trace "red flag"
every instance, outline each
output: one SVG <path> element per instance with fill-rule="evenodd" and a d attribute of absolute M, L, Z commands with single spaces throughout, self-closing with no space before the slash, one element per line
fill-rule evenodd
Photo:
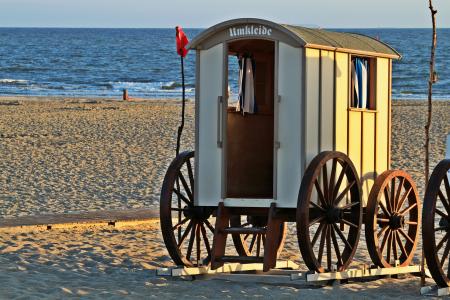
<path fill-rule="evenodd" d="M 176 40 L 177 52 L 179 56 L 185 57 L 189 51 L 185 48 L 189 41 L 185 34 L 180 26 L 176 26 Z"/>

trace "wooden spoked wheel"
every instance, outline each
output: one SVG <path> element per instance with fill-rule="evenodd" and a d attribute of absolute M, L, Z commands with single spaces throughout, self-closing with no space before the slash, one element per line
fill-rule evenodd
<path fill-rule="evenodd" d="M 450 249 L 450 186 L 449 182 L 450 172 L 450 158 L 440 162 L 435 168 L 430 177 L 425 194 L 423 212 L 423 220 L 422 229 L 424 253 L 429 270 L 433 278 L 439 287 L 445 287 L 450 286 L 450 261 L 449 257 Z"/>
<path fill-rule="evenodd" d="M 321 272 L 346 269 L 351 262 L 358 244 L 362 220 L 361 185 L 355 167 L 349 158 L 341 152 L 328 151 L 321 153 L 314 158 L 306 170 L 301 183 L 296 214 L 298 242 L 303 259 L 308 268 L 313 271 Z"/>
<path fill-rule="evenodd" d="M 399 266 L 403 267 L 409 265 L 414 256 L 415 251 L 419 240 L 419 228 L 421 221 L 421 206 L 416 185 L 410 176 L 406 172 L 399 170 L 389 170 L 378 176 L 370 193 L 366 209 L 365 230 L 367 247 L 372 260 L 375 265 L 386 268 L 390 267 Z"/>
<path fill-rule="evenodd" d="M 266 233 L 249 233 L 245 234 L 232 234 L 233 243 L 239 256 L 250 256 L 259 257 L 263 256 L 263 251 L 266 241 Z M 256 228 L 267 229 L 267 216 L 247 216 L 235 215 L 230 218 L 230 223 L 231 227 Z M 279 229 L 281 233 L 279 242 L 277 246 L 278 252 L 277 250 L 278 255 L 282 250 L 284 245 L 286 234 L 286 228 L 285 223 L 282 223 Z"/>
<path fill-rule="evenodd" d="M 188 266 L 196 266 L 205 265 L 209 263 L 211 255 L 211 244 L 214 228 L 208 219 L 212 216 L 213 209 L 208 207 L 198 207 L 194 206 L 194 174 L 193 170 L 194 162 L 194 152 L 183 152 L 174 159 L 167 170 L 163 183 L 160 199 L 160 220 L 162 233 L 165 244 L 170 256 L 177 265 Z"/>

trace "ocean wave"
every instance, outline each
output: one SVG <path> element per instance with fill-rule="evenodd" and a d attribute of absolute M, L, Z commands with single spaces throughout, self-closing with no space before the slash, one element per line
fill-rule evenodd
<path fill-rule="evenodd" d="M 180 83 L 171 81 L 172 82 L 109 82 L 113 90 L 120 91 L 118 90 L 128 89 L 131 93 L 132 91 L 139 92 L 168 92 L 166 93 L 175 92 L 179 92 L 182 90 L 182 86 Z M 186 84 L 186 92 L 192 92 L 196 89 L 194 84 Z"/>
<path fill-rule="evenodd" d="M 28 80 L 18 79 L 0 79 L 0 84 L 11 85 L 24 85 L 28 84 L 29 81 Z"/>

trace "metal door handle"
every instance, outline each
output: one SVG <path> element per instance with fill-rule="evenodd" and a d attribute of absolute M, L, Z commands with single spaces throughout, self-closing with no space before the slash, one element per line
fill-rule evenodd
<path fill-rule="evenodd" d="M 217 146 L 220 148 L 222 148 L 222 114 L 223 96 L 218 96 L 217 116 Z"/>

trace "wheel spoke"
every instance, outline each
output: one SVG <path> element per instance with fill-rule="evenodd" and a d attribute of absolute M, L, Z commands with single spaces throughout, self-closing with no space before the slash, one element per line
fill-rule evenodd
<path fill-rule="evenodd" d="M 391 214 L 386 207 L 382 201 L 379 201 L 378 203 L 384 214 L 390 217 L 391 215 Z"/>
<path fill-rule="evenodd" d="M 188 160 L 187 163 L 188 175 L 191 188 L 192 193 L 194 191 L 195 183 L 194 185 L 195 180 L 194 182 L 194 177 L 192 167 L 190 160 Z"/>
<path fill-rule="evenodd" d="M 182 208 L 171 208 L 172 212 L 173 211 L 183 212 L 185 210 Z"/>
<path fill-rule="evenodd" d="M 336 199 L 334 202 L 336 206 L 338 206 L 340 202 L 351 188 L 355 183 L 355 181 L 352 181 L 351 183 L 346 186 L 346 187 L 342 192 Z"/>
<path fill-rule="evenodd" d="M 185 190 L 187 195 L 188 195 L 190 201 L 193 202 L 193 195 L 183 175 L 181 171 L 179 171 L 178 175 Z"/>
<path fill-rule="evenodd" d="M 257 244 L 256 248 L 257 246 L 256 252 L 257 250 L 256 257 L 260 257 L 261 243 L 261 234 L 258 234 L 257 237 Z"/>
<path fill-rule="evenodd" d="M 352 227 L 356 228 L 360 227 L 359 226 L 343 218 L 342 219 L 341 218 L 342 222 Z"/>
<path fill-rule="evenodd" d="M 256 234 L 253 234 L 252 237 L 251 244 L 250 242 L 249 252 L 251 253 L 255 243 L 256 239 Z"/>
<path fill-rule="evenodd" d="M 448 215 L 447 215 L 439 209 L 437 208 L 435 208 L 435 212 L 443 218 L 446 219 L 448 219 Z"/>
<path fill-rule="evenodd" d="M 211 248 L 209 242 L 204 224 L 201 224 L 201 230 L 205 246 L 209 257 L 211 256 Z"/>
<path fill-rule="evenodd" d="M 418 222 L 412 221 L 405 221 L 405 224 L 412 225 L 413 225 L 417 226 L 418 224 Z"/>
<path fill-rule="evenodd" d="M 392 241 L 392 245 L 394 257 L 394 262 L 398 260 L 397 243 L 397 233 L 395 230 L 393 233 Z"/>
<path fill-rule="evenodd" d="M 182 226 L 184 224 L 188 221 L 190 220 L 187 218 L 183 219 L 181 222 L 177 223 L 175 226 L 174 225 L 172 229 L 175 230 Z"/>
<path fill-rule="evenodd" d="M 433 231 L 439 231 L 446 230 L 449 228 L 446 226 L 441 226 L 433 229 L 435 230 Z"/>
<path fill-rule="evenodd" d="M 323 230 L 322 230 L 320 243 L 319 247 L 318 260 L 319 264 L 322 264 L 322 260 L 325 241 L 326 235 L 329 227 L 328 223 Z"/>
<path fill-rule="evenodd" d="M 346 246 L 347 247 L 351 250 L 352 252 L 353 248 L 347 240 L 342 232 L 334 222 L 332 225 L 337 233 L 338 233 L 339 236 Z"/>
<path fill-rule="evenodd" d="M 342 207 L 341 209 L 345 211 L 354 206 L 359 206 L 360 204 L 360 202 L 352 202 Z"/>
<path fill-rule="evenodd" d="M 377 233 L 377 237 L 378 239 L 389 229 L 389 225 L 387 225 L 383 227 L 380 232 Z"/>
<path fill-rule="evenodd" d="M 377 218 L 377 223 L 388 223 L 391 221 L 389 219 L 383 218 Z"/>
<path fill-rule="evenodd" d="M 404 193 L 400 200 L 398 204 L 397 209 L 396 211 L 400 210 L 404 203 L 404 202 L 408 197 L 413 188 L 411 186 L 406 193 Z"/>
<path fill-rule="evenodd" d="M 329 196 L 328 191 L 329 191 L 328 186 L 328 178 L 327 165 L 326 162 L 323 166 L 322 171 L 323 172 L 322 176 L 324 196 L 327 203 L 330 204 L 331 204 L 331 201 L 328 196 Z"/>
<path fill-rule="evenodd" d="M 320 216 L 314 219 L 309 223 L 309 227 L 313 225 L 318 222 L 320 222 L 326 217 L 322 215 L 323 216 Z"/>
<path fill-rule="evenodd" d="M 403 216 L 412 209 L 416 207 L 417 205 L 417 203 L 415 203 L 406 208 L 402 211 L 399 213 L 399 214 Z"/>
<path fill-rule="evenodd" d="M 325 209 L 314 202 L 311 201 L 310 204 L 314 207 L 322 211 L 323 212 L 325 212 Z"/>
<path fill-rule="evenodd" d="M 391 234 L 391 230 L 389 227 L 385 234 L 382 241 L 380 249 L 381 249 L 380 252 L 383 253 L 384 251 L 384 249 L 386 245 L 386 243 Z M 381 235 L 380 236 L 381 238 Z"/>
<path fill-rule="evenodd" d="M 402 253 L 405 257 L 405 260 L 408 256 L 408 254 L 404 246 L 399 234 L 396 234 L 397 241 L 400 247 L 400 249 Z"/>
<path fill-rule="evenodd" d="M 449 181 L 448 176 L 444 176 L 444 183 L 446 191 L 447 196 L 447 200 L 450 201 L 450 185 Z"/>
<path fill-rule="evenodd" d="M 394 213 L 395 211 L 395 190 L 396 182 L 396 178 L 394 178 L 396 177 L 392 178 L 391 183 L 390 195 L 390 199 L 392 202 L 392 206 L 391 206 Z"/>
<path fill-rule="evenodd" d="M 392 215 L 393 210 L 392 205 L 390 200 L 389 191 L 390 188 L 389 185 L 386 185 L 383 191 L 384 193 L 384 195 L 387 206 L 389 213 L 391 213 Z"/>
<path fill-rule="evenodd" d="M 444 243 L 448 240 L 449 236 L 449 232 L 446 232 L 446 233 L 442 239 L 439 243 L 436 248 L 436 252 L 438 252 L 442 247 Z"/>
<path fill-rule="evenodd" d="M 324 197 L 322 190 L 321 190 L 319 182 L 318 183 L 317 178 L 314 183 L 316 190 L 318 194 L 319 199 L 322 205 L 322 206 L 327 207 L 327 203 Z"/>
<path fill-rule="evenodd" d="M 332 226 L 328 226 L 329 230 L 328 228 L 326 239 L 327 247 L 327 266 L 329 271 L 331 271 L 332 261 L 331 237 L 331 231 L 334 230 L 330 227 Z"/>
<path fill-rule="evenodd" d="M 397 189 L 397 192 L 394 199 L 394 207 L 396 210 L 394 211 L 398 211 L 399 207 L 397 206 L 399 202 L 401 193 L 402 191 L 405 180 L 405 178 L 403 177 L 401 177 L 399 185 Z"/>
<path fill-rule="evenodd" d="M 414 240 L 401 228 L 399 228 L 398 231 L 412 244 L 414 244 Z"/>
<path fill-rule="evenodd" d="M 329 184 L 328 194 L 328 198 L 331 203 L 332 203 L 333 199 L 335 180 L 336 175 L 337 159 L 333 159 L 332 163 L 332 167 Z"/>
<path fill-rule="evenodd" d="M 182 244 L 188 235 L 190 231 L 191 230 L 194 223 L 194 222 L 195 221 L 191 220 L 186 228 L 186 229 L 183 234 L 178 243 L 177 247 L 180 248 Z"/>
<path fill-rule="evenodd" d="M 445 197 L 441 190 L 438 190 L 438 195 L 441 200 L 441 203 L 442 201 L 444 207 L 445 207 L 447 213 L 449 213 L 450 211 L 449 205 L 446 198 Z"/>
<path fill-rule="evenodd" d="M 200 227 L 201 227 L 200 224 L 197 224 L 196 231 L 196 245 L 197 251 L 196 249 L 197 257 L 197 265 L 199 265 L 201 253 L 201 245 L 200 240 L 201 242 Z"/>
<path fill-rule="evenodd" d="M 341 171 L 335 186 L 334 187 L 333 195 L 332 199 L 336 199 L 337 193 L 338 193 L 344 177 L 348 166 L 349 165 L 345 164 Z"/>
<path fill-rule="evenodd" d="M 441 259 L 441 266 L 443 266 L 446 259 L 447 259 L 450 249 L 450 243 L 447 243 L 444 249 L 444 251 L 443 255 Z"/>
<path fill-rule="evenodd" d="M 333 228 L 331 228 L 331 235 L 337 259 L 338 259 L 338 263 L 339 267 L 343 265 L 341 254 L 339 250 L 339 246 L 337 240 L 335 232 Z"/>
<path fill-rule="evenodd" d="M 312 242 L 312 246 L 313 248 L 320 234 L 323 230 L 324 227 L 326 223 L 325 222 L 321 222 L 314 235 L 311 244 Z"/>
<path fill-rule="evenodd" d="M 204 222 L 206 226 L 210 229 L 210 230 L 214 235 L 215 230 L 214 228 L 208 220 L 204 220 L 203 222 Z"/>
<path fill-rule="evenodd" d="M 192 254 L 192 250 L 195 238 L 195 234 L 197 227 L 197 223 L 194 221 L 193 229 L 192 229 L 190 238 L 188 247 L 186 256 L 187 260 L 190 260 L 191 254 Z"/>
<path fill-rule="evenodd" d="M 245 235 L 243 239 L 245 242 L 247 240 L 250 235 L 250 233 L 249 233 L 245 234 Z"/>
<path fill-rule="evenodd" d="M 182 202 L 184 202 L 189 206 L 193 206 L 192 202 L 183 195 L 179 190 L 175 189 L 173 191 L 179 198 L 180 199 L 184 201 Z"/>
<path fill-rule="evenodd" d="M 392 232 L 391 230 L 390 232 L 387 243 L 388 244 L 387 247 L 386 261 L 390 264 L 391 262 L 390 258 L 391 254 L 392 244 L 392 238 L 394 234 L 393 230 Z"/>

